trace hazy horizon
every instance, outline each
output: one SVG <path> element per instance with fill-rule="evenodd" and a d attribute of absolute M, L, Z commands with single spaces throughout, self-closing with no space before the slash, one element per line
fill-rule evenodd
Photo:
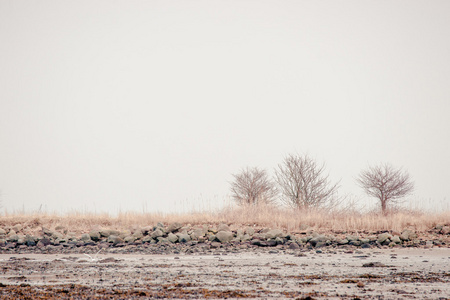
<path fill-rule="evenodd" d="M 408 171 L 415 183 L 415 192 L 410 198 L 412 203 L 427 209 L 449 209 L 450 179 L 450 2 L 446 1 L 175 1 L 0 1 L 0 198 L 3 211 L 25 210 L 114 212 L 121 211 L 178 211 L 181 206 L 197 208 L 219 207 L 228 197 L 232 174 L 247 166 L 266 168 L 270 174 L 288 153 L 306 153 L 324 164 L 333 181 L 341 180 L 340 192 L 369 205 L 377 204 L 356 185 L 355 178 L 363 168 L 380 163 L 391 163 Z"/>

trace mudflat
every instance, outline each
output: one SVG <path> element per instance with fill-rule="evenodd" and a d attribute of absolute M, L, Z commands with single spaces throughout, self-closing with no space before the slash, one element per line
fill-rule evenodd
<path fill-rule="evenodd" d="M 450 248 L 441 248 L 345 249 L 309 249 L 293 250 L 257 248 L 244 251 L 234 251 L 219 249 L 211 253 L 147 254 L 131 253 L 127 254 L 111 253 L 107 250 L 89 254 L 80 253 L 76 254 L 0 254 L 0 299 L 47 299 L 88 299 L 207 298 L 253 298 L 342 299 L 448 299 L 450 295 Z"/>

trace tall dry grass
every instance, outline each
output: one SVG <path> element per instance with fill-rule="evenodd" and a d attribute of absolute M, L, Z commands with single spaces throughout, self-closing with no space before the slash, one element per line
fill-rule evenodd
<path fill-rule="evenodd" d="M 122 212 L 117 215 L 81 213 L 74 212 L 63 215 L 58 214 L 36 213 L 32 214 L 16 213 L 0 215 L 0 227 L 11 227 L 17 224 L 21 224 L 25 231 L 32 233 L 41 230 L 42 227 L 53 228 L 60 225 L 75 233 L 86 232 L 94 228 L 131 229 L 147 226 L 153 226 L 159 223 L 168 224 L 174 222 L 194 225 L 227 223 L 233 227 L 248 226 L 280 228 L 293 232 L 312 230 L 319 232 L 345 232 L 366 233 L 390 230 L 400 231 L 407 228 L 422 232 L 432 229 L 438 224 L 450 225 L 450 211 L 438 213 L 426 213 L 409 210 L 399 210 L 386 216 L 375 212 L 360 213 L 354 210 L 319 210 L 301 211 L 267 205 L 257 206 L 229 206 L 218 211 L 198 212 L 173 214 Z"/>

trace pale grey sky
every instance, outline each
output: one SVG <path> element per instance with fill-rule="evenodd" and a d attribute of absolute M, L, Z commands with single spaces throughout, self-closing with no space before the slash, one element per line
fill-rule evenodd
<path fill-rule="evenodd" d="M 307 153 L 326 164 L 332 178 L 341 180 L 341 193 L 353 195 L 362 202 L 375 202 L 363 195 L 354 180 L 362 168 L 381 162 L 388 162 L 408 170 L 417 185 L 413 201 L 424 201 L 429 208 L 449 204 L 450 190 L 450 1 L 160 1 L 36 1 L 0 0 L 0 187 L 3 207 L 11 211 L 24 208 L 33 212 L 42 205 L 48 211 L 143 211 L 175 211 L 181 206 L 203 208 L 220 204 L 228 197 L 231 174 L 246 166 L 258 166 L 272 171 L 287 153 Z"/>

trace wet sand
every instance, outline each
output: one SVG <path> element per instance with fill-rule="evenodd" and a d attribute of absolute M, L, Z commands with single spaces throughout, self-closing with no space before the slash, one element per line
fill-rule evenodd
<path fill-rule="evenodd" d="M 356 250 L 336 249 L 290 251 L 268 250 L 250 250 L 238 253 L 230 251 L 218 251 L 214 253 L 155 255 L 104 253 L 92 254 L 0 254 L 0 299 L 47 298 L 78 299 L 171 298 L 266 298 L 333 299 L 446 299 L 450 297 L 450 248 L 396 248 L 394 249 L 360 249 Z"/>

